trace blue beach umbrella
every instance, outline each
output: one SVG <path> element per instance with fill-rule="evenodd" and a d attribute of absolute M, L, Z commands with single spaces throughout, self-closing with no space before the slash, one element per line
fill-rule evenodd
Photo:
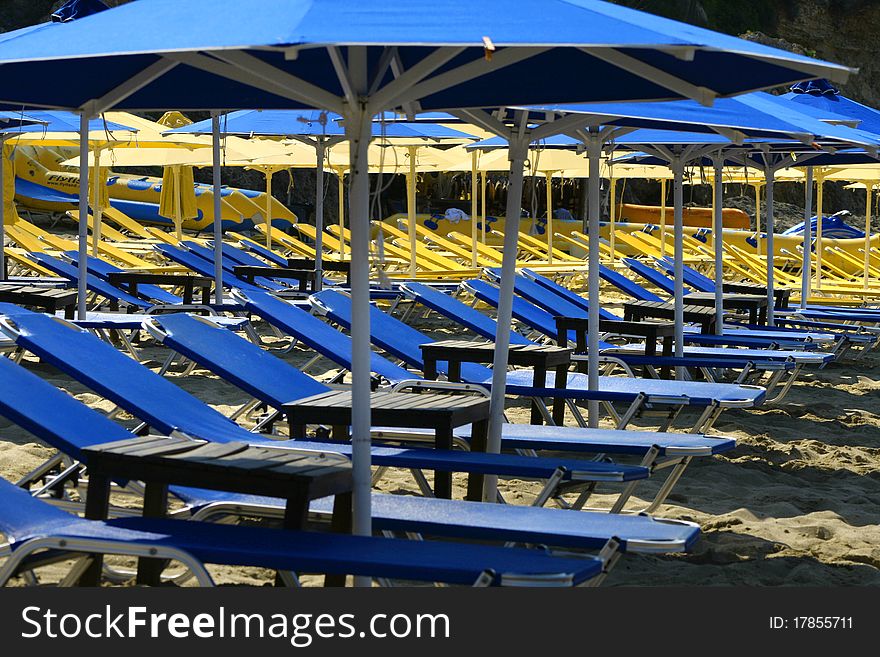
<path fill-rule="evenodd" d="M 215 200 L 220 198 L 219 109 L 324 109 L 343 115 L 351 152 L 350 208 L 352 239 L 354 528 L 357 533 L 370 533 L 370 436 L 369 239 L 367 152 L 373 115 L 392 109 L 446 110 L 510 139 L 511 175 L 507 216 L 515 216 L 522 191 L 523 165 L 529 142 L 565 130 L 567 118 L 532 128 L 522 113 L 510 125 L 477 108 L 552 103 L 662 100 L 690 98 L 707 105 L 719 97 L 820 77 L 843 83 L 852 70 L 596 0 L 524 0 L 513 4 L 504 0 L 390 0 L 378 4 L 352 0 L 138 0 L 113 9 L 0 42 L 0 62 L 4 83 L 0 103 L 76 110 L 88 118 L 111 108 L 213 110 Z M 496 452 L 500 443 L 517 231 L 507 231 L 493 381 L 489 447 Z M 495 478 L 488 477 L 484 494 L 494 500 Z M 218 207 L 215 243 L 220 243 Z M 218 254 L 216 278 L 223 280 Z M 564 83 L 553 73 L 566 72 Z"/>
<path fill-rule="evenodd" d="M 683 355 L 683 263 L 682 243 L 684 166 L 691 160 L 709 157 L 716 170 L 715 190 L 717 198 L 714 222 L 717 236 L 721 235 L 720 175 L 724 154 L 733 148 L 741 155 L 754 151 L 753 165 L 760 166 L 768 177 L 768 230 L 772 229 L 772 174 L 777 169 L 790 164 L 788 153 L 795 151 L 807 152 L 801 159 L 811 158 L 819 144 L 836 146 L 856 144 L 875 153 L 880 142 L 880 136 L 825 122 L 810 110 L 804 111 L 766 93 L 757 92 L 718 100 L 709 108 L 690 100 L 649 103 L 596 103 L 573 105 L 529 107 L 530 117 L 536 119 L 541 113 L 569 118 L 580 115 L 585 126 L 601 126 L 605 136 L 601 141 L 583 128 L 573 127 L 567 135 L 558 135 L 541 142 L 544 147 L 571 148 L 586 145 L 590 158 L 590 180 L 598 176 L 598 159 L 603 143 L 649 151 L 664 164 L 671 166 L 674 176 L 675 292 L 676 355 Z M 773 255 L 768 254 L 768 318 L 772 325 L 773 289 Z M 494 138 L 471 144 L 472 149 L 505 146 L 504 139 Z M 598 207 L 591 208 L 588 233 L 598 235 Z M 588 336 L 593 353 L 597 353 L 599 334 L 597 321 Z M 716 296 L 716 314 L 723 319 L 723 291 L 719 285 Z M 715 265 L 719 272 L 722 265 L 721 239 L 715 241 Z M 590 298 L 598 298 L 598 280 L 589 290 Z M 591 269 L 598 269 L 598 252 L 595 261 L 590 253 Z M 772 251 L 772 237 L 769 238 L 768 250 Z M 597 363 L 591 364 L 598 378 Z M 718 320 L 717 325 L 720 331 L 723 323 Z"/>

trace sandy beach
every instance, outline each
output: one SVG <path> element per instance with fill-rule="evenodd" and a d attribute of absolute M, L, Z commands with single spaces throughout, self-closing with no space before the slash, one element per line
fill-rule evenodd
<path fill-rule="evenodd" d="M 667 557 L 625 556 L 606 581 L 607 586 L 646 585 L 781 585 L 818 586 L 880 585 L 880 529 L 875 518 L 880 496 L 880 409 L 875 398 L 880 385 L 880 353 L 860 360 L 834 363 L 824 370 L 804 373 L 782 404 L 749 411 L 727 411 L 716 424 L 713 432 L 736 437 L 739 447 L 728 455 L 695 460 L 656 516 L 697 521 L 704 533 L 694 552 L 686 556 Z M 0 419 L 0 475 L 14 481 L 54 453 L 50 449 L 19 428 Z M 185 376 L 174 376 L 174 381 L 222 413 L 231 414 L 248 396 L 199 367 Z M 114 406 L 52 368 L 28 356 L 25 366 L 90 406 L 107 412 Z M 258 569 L 211 568 L 220 584 L 266 585 L 272 582 L 272 574 Z M 502 480 L 499 487 L 508 503 L 528 504 L 540 488 L 538 482 Z M 376 488 L 386 493 L 417 494 L 415 483 L 407 471 L 390 471 Z M 456 333 L 446 322 L 430 316 L 416 321 L 420 328 L 439 338 Z M 590 499 L 590 507 L 608 507 L 617 490 L 605 485 Z M 508 415 L 513 422 L 528 422 L 527 403 L 510 400 Z M 156 369 L 167 354 L 163 347 L 145 342 L 144 353 Z M 659 482 L 651 479 L 638 487 L 632 506 L 650 498 Z M 311 354 L 297 350 L 277 355 L 294 365 L 303 365 Z M 284 346 L 263 324 L 256 323 L 268 346 Z M 326 379 L 337 371 L 323 361 L 311 373 Z M 455 476 L 456 496 L 463 495 L 465 479 Z M 124 412 L 116 418 L 130 427 L 137 423 Z M 304 577 L 305 585 L 320 584 L 320 578 Z M 605 301 L 610 304 L 619 299 L 610 294 Z M 677 423 L 681 431 L 687 416 Z"/>

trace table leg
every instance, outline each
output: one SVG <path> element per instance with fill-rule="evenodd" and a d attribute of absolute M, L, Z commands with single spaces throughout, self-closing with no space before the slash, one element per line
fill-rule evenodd
<path fill-rule="evenodd" d="M 211 303 L 211 289 L 209 285 L 205 285 L 207 286 L 202 286 L 202 305 L 209 306 Z"/>
<path fill-rule="evenodd" d="M 533 387 L 537 389 L 546 387 L 546 367 L 542 364 L 534 366 Z M 531 403 L 531 411 L 530 424 L 537 425 L 543 424 L 543 417 L 537 401 L 533 399 Z"/>
<path fill-rule="evenodd" d="M 190 280 L 186 280 L 184 284 L 183 295 L 184 305 L 192 305 L 193 301 L 194 286 L 190 276 Z"/>
<path fill-rule="evenodd" d="M 564 426 L 565 404 L 565 399 L 561 397 L 555 397 L 553 401 L 553 406 L 552 415 L 554 423 L 559 426 Z M 568 372 L 568 366 L 561 365 L 556 367 L 556 373 L 554 385 L 557 389 L 567 388 Z"/>
<path fill-rule="evenodd" d="M 350 533 L 352 528 L 352 493 L 345 493 L 335 495 L 331 525 L 331 531 L 337 533 Z M 344 587 L 346 580 L 346 574 L 329 574 L 325 576 L 324 587 Z"/>
<path fill-rule="evenodd" d="M 645 336 L 645 355 L 648 357 L 654 357 L 656 354 L 656 335 L 652 336 L 649 331 L 649 334 Z M 650 378 L 649 368 L 647 364 L 642 367 L 643 373 L 643 378 Z"/>
<path fill-rule="evenodd" d="M 67 305 L 64 309 L 64 313 L 65 319 L 70 320 L 75 319 L 76 304 Z"/>
<path fill-rule="evenodd" d="M 436 380 L 438 377 L 437 367 L 437 363 L 436 359 L 427 356 L 424 360 L 423 372 L 425 379 L 430 380 Z"/>
<path fill-rule="evenodd" d="M 439 471 L 434 470 L 434 493 L 437 498 L 446 499 L 451 499 L 452 495 L 452 473 Z M 435 433 L 435 449 L 451 450 L 453 445 L 453 428 L 450 423 L 443 426 L 437 427 Z"/>
<path fill-rule="evenodd" d="M 167 508 L 167 500 L 168 488 L 166 484 L 146 482 L 145 486 L 142 516 L 147 517 L 160 518 L 165 517 Z M 161 574 L 168 562 L 162 559 L 143 559 L 138 560 L 137 575 L 136 583 L 151 586 L 158 586 L 161 582 Z"/>
<path fill-rule="evenodd" d="M 289 530 L 302 531 L 305 527 L 308 515 L 309 507 L 309 497 L 306 491 L 297 487 L 287 498 L 282 527 Z M 275 582 L 275 586 L 284 586 L 280 576 L 276 575 Z"/>
<path fill-rule="evenodd" d="M 663 339 L 663 344 L 662 357 L 671 358 L 674 352 L 674 343 L 673 336 L 665 336 Z M 668 366 L 661 368 L 661 377 L 668 380 L 671 376 L 671 370 Z"/>
<path fill-rule="evenodd" d="M 106 476 L 90 472 L 85 509 L 85 518 L 92 520 L 106 520 L 109 510 L 110 486 L 110 479 Z M 94 554 L 90 565 L 81 576 L 78 582 L 79 586 L 100 586 L 103 562 L 103 555 Z"/>
<path fill-rule="evenodd" d="M 290 439 L 302 439 L 306 438 L 306 426 L 303 424 L 296 424 L 289 421 L 289 435 Z"/>
<path fill-rule="evenodd" d="M 448 380 L 452 382 L 462 382 L 461 373 L 461 361 L 455 360 L 451 360 L 447 362 L 448 368 Z"/>
<path fill-rule="evenodd" d="M 472 424 L 471 450 L 474 452 L 485 452 L 487 448 L 488 428 L 488 420 L 481 420 Z M 471 473 L 468 478 L 468 483 L 466 499 L 472 501 L 482 501 L 484 477 L 483 474 Z"/>

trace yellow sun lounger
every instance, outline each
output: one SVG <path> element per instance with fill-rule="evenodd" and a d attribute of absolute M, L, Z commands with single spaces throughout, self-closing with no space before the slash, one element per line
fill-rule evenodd
<path fill-rule="evenodd" d="M 417 264 L 425 268 L 440 271 L 455 271 L 459 270 L 471 272 L 478 271 L 468 267 L 470 266 L 470 258 L 467 266 L 443 254 L 433 250 L 426 246 L 423 241 L 417 239 L 416 248 Z M 408 259 L 410 243 L 409 234 L 386 222 L 375 222 L 385 236 L 386 244 L 390 236 L 392 242 L 400 248 L 405 250 Z"/>
<path fill-rule="evenodd" d="M 277 228 L 271 227 L 270 233 L 272 242 L 285 249 L 290 253 L 296 254 L 299 257 L 303 257 L 311 259 L 315 259 L 317 252 L 313 247 L 291 236 Z M 265 236 L 267 229 L 266 224 L 257 224 L 254 228 Z M 329 253 L 323 256 L 328 257 Z"/>
<path fill-rule="evenodd" d="M 16 247 L 7 246 L 4 250 L 5 255 L 8 260 L 12 261 L 17 265 L 33 272 L 40 276 L 57 277 L 56 273 L 44 267 L 29 257 L 28 252 L 24 249 Z M 14 269 L 8 272 L 13 275 L 21 275 Z"/>

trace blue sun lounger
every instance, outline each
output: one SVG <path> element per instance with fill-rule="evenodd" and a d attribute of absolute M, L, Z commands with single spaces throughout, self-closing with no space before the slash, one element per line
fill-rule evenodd
<path fill-rule="evenodd" d="M 769 374 L 769 378 L 761 383 L 766 389 L 769 401 L 779 401 L 787 392 L 799 373 L 802 363 L 798 363 L 785 352 L 774 352 L 769 358 L 764 351 L 746 350 L 720 350 L 698 347 L 687 347 L 683 357 L 657 355 L 649 356 L 644 354 L 644 346 L 640 344 L 619 346 L 600 340 L 600 361 L 622 365 L 632 375 L 631 367 L 647 367 L 652 374 L 657 375 L 656 368 L 667 367 L 685 367 L 699 369 L 710 380 L 715 381 L 728 370 L 741 370 L 735 383 L 743 383 L 751 377 Z M 406 283 L 401 286 L 413 299 L 424 304 L 429 302 L 431 308 L 455 322 L 490 340 L 494 340 L 497 323 L 464 303 L 423 287 L 418 283 Z M 548 337 L 557 338 L 555 316 L 519 297 L 513 297 L 513 314 L 518 320 Z M 462 288 L 470 291 L 478 299 L 497 307 L 499 290 L 481 280 L 463 282 Z M 575 354 L 572 360 L 583 361 L 588 357 L 583 354 Z M 511 331 L 511 335 L 522 339 L 519 334 Z M 477 322 L 475 315 L 483 318 Z M 782 383 L 787 372 L 789 377 Z M 576 316 L 582 316 L 580 310 Z"/>
<path fill-rule="evenodd" d="M 768 390 L 776 387 L 780 380 L 779 372 L 790 369 L 791 375 L 773 401 L 779 401 L 787 392 L 803 365 L 823 365 L 833 360 L 834 355 L 823 352 L 807 352 L 787 350 L 724 349 L 688 346 L 682 358 L 647 357 L 643 355 L 643 346 L 638 344 L 621 346 L 600 342 L 601 356 L 617 358 L 629 365 L 680 366 L 701 368 L 709 375 L 708 368 L 725 368 L 743 369 L 745 374 L 766 371 L 775 373 L 768 384 Z M 543 300 L 545 308 L 556 310 L 552 313 L 521 298 L 514 298 L 514 316 L 554 340 L 557 336 L 555 316 L 579 310 L 559 305 L 553 293 L 532 282 L 529 296 Z M 481 280 L 463 281 L 462 286 L 481 300 L 497 307 L 499 294 L 499 289 Z M 514 288 L 518 290 L 523 281 L 519 276 Z M 581 310 L 575 317 L 587 317 Z"/>
<path fill-rule="evenodd" d="M 790 308 L 776 309 L 775 314 L 776 324 L 774 330 L 795 332 L 807 330 L 823 331 L 844 336 L 844 343 L 836 351 L 839 358 L 850 346 L 860 346 L 859 357 L 880 345 L 880 312 L 876 309 L 865 309 L 817 305 L 811 304 L 804 308 Z M 701 292 L 712 293 L 716 292 L 716 285 L 714 281 L 688 266 L 684 266 L 683 275 L 685 282 Z M 667 257 L 655 259 L 656 264 L 668 274 L 672 275 L 674 262 Z M 745 328 L 754 329 L 767 328 L 744 324 Z M 842 322 L 855 322 L 856 324 L 846 324 Z"/>
<path fill-rule="evenodd" d="M 724 344 L 760 348 L 775 348 L 782 347 L 800 350 L 814 350 L 820 345 L 834 345 L 836 338 L 833 334 L 783 329 L 778 327 L 752 326 L 733 323 L 724 325 L 724 336 L 702 335 L 695 328 L 686 326 L 685 331 L 686 340 L 690 343 L 708 345 Z M 602 278 L 626 294 L 639 300 L 656 301 L 662 302 L 667 301 L 655 295 L 635 282 L 610 269 L 604 268 L 599 270 Z M 582 300 L 584 310 L 589 309 L 586 300 L 548 278 L 524 268 L 521 272 L 528 278 L 557 294 L 570 300 L 577 299 Z"/>
<path fill-rule="evenodd" d="M 260 290 L 235 289 L 231 295 L 240 302 L 247 312 L 260 318 L 310 348 L 320 355 L 350 371 L 352 366 L 351 356 L 350 339 L 315 316 L 286 301 Z M 371 370 L 374 374 L 391 383 L 400 384 L 419 379 L 419 375 L 411 373 L 377 354 L 373 353 L 371 357 Z"/>
<path fill-rule="evenodd" d="M 112 306 L 135 309 L 142 311 L 150 309 L 154 304 L 132 295 L 111 285 L 104 279 L 89 272 L 86 281 L 88 290 L 108 300 Z M 39 264 L 56 274 L 66 279 L 74 286 L 78 285 L 79 277 L 79 271 L 77 267 L 69 263 L 44 253 L 33 252 L 29 255 Z"/>
<path fill-rule="evenodd" d="M 753 362 L 776 362 L 790 360 L 798 364 L 824 365 L 835 359 L 832 353 L 809 352 L 795 349 L 783 350 L 751 349 L 741 348 L 685 347 L 685 356 L 702 357 L 709 359 L 747 359 Z M 515 292 L 530 302 L 554 316 L 587 317 L 586 312 L 568 303 L 554 292 L 541 285 L 522 276 L 516 276 L 514 283 Z M 616 351 L 641 350 L 639 345 L 621 348 L 608 345 Z M 548 337 L 555 337 L 556 333 L 555 328 Z M 481 289 L 485 292 L 485 284 Z M 612 319 L 620 319 L 613 315 Z"/>
<path fill-rule="evenodd" d="M 611 542 L 619 543 L 619 552 L 663 553 L 688 551 L 700 535 L 696 524 L 683 521 L 658 521 L 643 515 L 617 516 L 593 512 L 571 513 L 559 510 L 438 500 L 425 498 L 373 494 L 373 526 L 378 530 L 418 533 L 454 538 L 549 545 L 586 550 L 607 549 Z M 101 414 L 7 359 L 0 361 L 0 414 L 19 424 L 47 443 L 79 458 L 81 449 L 104 441 L 123 440 L 134 436 Z M 283 512 L 285 500 L 173 486 L 169 490 L 187 505 L 186 515 L 202 519 L 241 515 L 279 517 Z M 332 498 L 312 502 L 312 514 L 325 517 L 332 512 Z M 34 480 L 46 474 L 46 469 L 35 474 Z M 32 481 L 26 480 L 19 484 L 26 487 Z M 184 513 L 175 511 L 175 516 L 183 517 Z"/>
<path fill-rule="evenodd" d="M 533 373 L 526 369 L 510 371 L 507 375 L 506 393 L 538 400 L 549 397 L 579 401 L 590 400 L 629 403 L 629 408 L 619 419 L 618 428 L 625 428 L 634 415 L 647 406 L 692 406 L 703 411 L 692 430 L 696 433 L 705 432 L 725 408 L 750 408 L 763 403 L 766 391 L 758 386 L 638 379 L 623 377 L 600 377 L 599 390 L 588 390 L 586 375 L 569 373 L 567 388 L 554 388 L 555 374 L 548 374 L 545 388 L 534 388 Z M 371 338 L 374 344 L 410 365 L 421 370 L 423 366 L 420 345 L 433 341 L 415 329 L 392 317 L 375 307 L 371 307 Z M 319 311 L 344 328 L 350 328 L 351 316 L 351 300 L 340 292 L 325 290 L 309 298 Z M 491 385 L 492 375 L 490 369 L 473 363 L 463 363 L 461 369 L 464 382 L 487 386 Z M 445 363 L 438 363 L 438 370 L 446 375 Z"/>
<path fill-rule="evenodd" d="M 725 438 L 701 436 L 697 434 L 683 434 L 641 431 L 583 429 L 542 425 L 526 425 L 532 442 L 526 442 L 526 436 L 516 428 L 521 425 L 503 424 L 502 436 L 503 444 L 509 431 L 512 442 L 509 447 L 519 449 L 565 451 L 580 451 L 590 453 L 614 453 L 644 456 L 655 446 L 660 457 L 710 456 L 735 448 L 735 441 Z M 267 294 L 240 296 L 250 311 L 283 330 L 293 329 L 301 332 L 305 344 L 315 349 L 321 348 L 327 358 L 349 370 L 351 366 L 351 341 L 349 337 L 331 328 L 325 323 Z M 384 373 L 383 378 L 392 383 L 407 386 L 421 382 L 415 375 L 374 353 L 372 353 L 372 365 L 374 373 Z M 455 432 L 458 437 L 469 438 L 469 429 L 463 428 Z M 324 336 L 322 327 L 336 335 Z M 306 320 L 306 329 L 297 328 Z"/>
<path fill-rule="evenodd" d="M 14 339 L 18 346 L 29 351 L 137 417 L 162 434 L 169 435 L 175 432 L 216 442 L 234 441 L 277 446 L 278 441 L 260 438 L 203 403 L 182 389 L 89 334 L 54 318 L 30 312 L 8 304 L 0 304 L 3 332 Z M 407 468 L 411 470 L 430 469 L 441 472 L 459 472 L 542 479 L 548 482 L 539 497 L 542 503 L 563 489 L 582 488 L 586 482 L 607 481 L 626 482 L 645 478 L 650 474 L 646 467 L 593 462 L 583 460 L 534 458 L 516 455 L 389 447 L 375 447 L 372 451 L 374 463 L 379 466 Z M 327 443 L 295 442 L 307 449 L 327 449 Z M 311 381 L 299 396 L 288 401 L 313 394 L 317 382 Z M 336 444 L 333 450 L 351 455 L 351 446 Z"/>
<path fill-rule="evenodd" d="M 722 345 L 762 348 L 784 348 L 800 350 L 816 350 L 820 345 L 835 346 L 840 339 L 833 334 L 787 330 L 762 326 L 758 327 L 749 327 L 737 324 L 725 324 L 724 335 L 703 335 L 691 327 L 685 325 L 685 338 L 688 343 L 707 346 Z M 600 269 L 600 276 L 624 293 L 638 300 L 657 301 L 666 301 L 631 280 L 611 270 Z M 570 300 L 574 297 L 582 298 L 551 280 L 525 268 L 523 274 L 553 292 Z M 583 309 L 588 309 L 587 301 L 583 300 Z M 614 319 L 621 319 L 615 315 Z"/>
<path fill-rule="evenodd" d="M 604 562 L 595 557 L 564 558 L 545 551 L 432 541 L 414 541 L 323 532 L 311 532 L 136 517 L 99 521 L 83 519 L 53 506 L 6 481 L 0 479 L 0 530 L 7 538 L 8 557 L 0 571 L 0 585 L 4 585 L 18 573 L 46 563 L 45 552 L 51 550 L 59 562 L 76 555 L 106 554 L 165 559 L 179 562 L 194 574 L 200 585 L 214 585 L 203 564 L 260 567 L 285 572 L 339 574 L 468 585 L 573 586 L 584 584 L 603 574 Z"/>
<path fill-rule="evenodd" d="M 278 409 L 288 400 L 328 391 L 327 387 L 279 359 L 227 331 L 217 328 L 205 319 L 180 314 L 151 318 L 145 322 L 145 327 L 156 339 L 175 351 L 200 364 L 251 395 L 256 399 Z M 662 492 L 664 499 L 693 457 L 717 454 L 735 448 L 735 441 L 731 439 L 679 434 L 637 431 L 584 429 L 538 425 L 521 425 L 505 424 L 502 429 L 502 449 L 541 451 L 547 450 L 599 454 L 614 454 L 641 457 L 641 464 L 654 472 L 671 467 L 675 468 Z M 375 437 L 394 439 L 404 437 L 401 432 L 375 430 Z M 471 427 L 465 427 L 456 431 L 456 437 L 467 444 L 471 438 Z M 650 508 L 656 508 L 663 499 L 655 499 Z M 420 438 L 430 438 L 426 431 Z"/>

